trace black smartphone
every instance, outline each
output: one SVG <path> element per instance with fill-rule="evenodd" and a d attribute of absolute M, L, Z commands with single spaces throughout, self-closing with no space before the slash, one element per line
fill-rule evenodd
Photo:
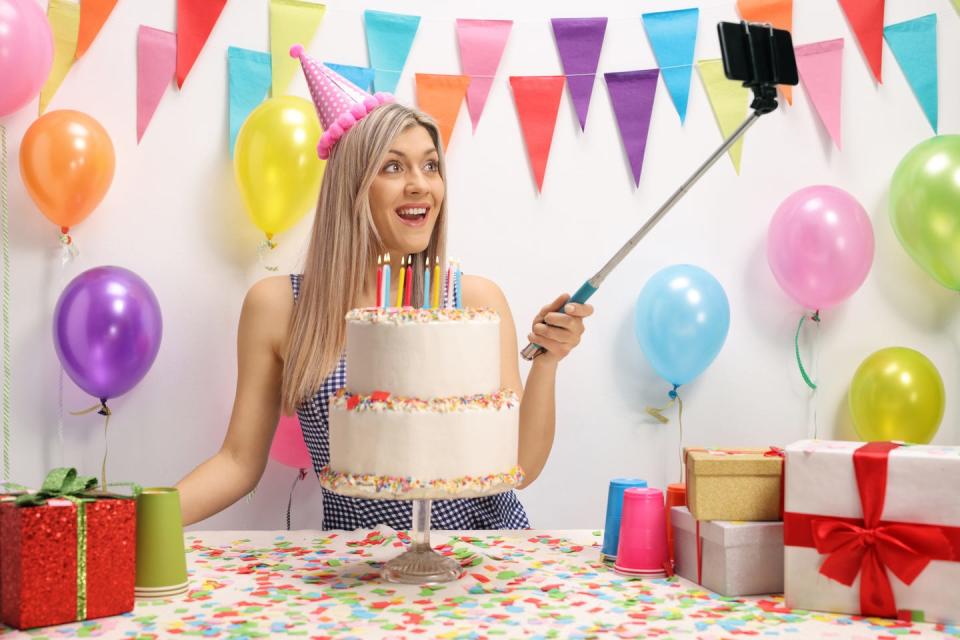
<path fill-rule="evenodd" d="M 745 86 L 765 84 L 796 85 L 799 81 L 790 31 L 773 28 L 766 24 L 742 22 L 738 23 L 722 22 L 717 25 L 725 74 L 729 79 L 743 82 Z"/>

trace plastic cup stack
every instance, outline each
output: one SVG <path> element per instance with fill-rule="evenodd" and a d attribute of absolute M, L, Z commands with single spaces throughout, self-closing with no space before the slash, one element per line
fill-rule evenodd
<path fill-rule="evenodd" d="M 644 488 L 648 485 L 645 480 L 634 478 L 615 478 L 610 481 L 608 493 L 603 541 L 601 552 L 601 561 L 612 563 L 616 558 L 620 532 L 623 497 L 624 492 L 627 488 L 636 487 Z"/>
<path fill-rule="evenodd" d="M 616 560 L 614 568 L 617 573 L 630 576 L 649 577 L 663 577 L 667 574 L 668 559 L 665 517 L 665 506 L 663 492 L 655 488 L 629 488 L 624 491 L 620 533 Z"/>

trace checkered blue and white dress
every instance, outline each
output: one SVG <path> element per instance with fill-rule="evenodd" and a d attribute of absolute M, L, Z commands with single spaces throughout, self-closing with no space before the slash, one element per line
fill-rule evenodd
<path fill-rule="evenodd" d="M 514 491 L 488 496 L 489 497 L 433 501 L 431 511 L 431 527 L 435 529 L 525 529 L 530 527 L 526 513 Z M 324 529 L 354 530 L 360 528 L 371 528 L 384 524 L 398 530 L 412 529 L 412 501 L 363 499 L 344 496 L 322 489 Z M 316 474 L 329 463 L 328 397 L 346 385 L 346 371 L 345 360 L 341 359 L 339 365 L 321 385 L 316 395 L 298 407 L 298 414 L 305 440 Z M 302 274 L 291 274 L 294 298 L 298 298 Z"/>

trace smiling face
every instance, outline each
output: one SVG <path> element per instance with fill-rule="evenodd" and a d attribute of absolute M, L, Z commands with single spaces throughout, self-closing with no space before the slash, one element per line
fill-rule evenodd
<path fill-rule="evenodd" d="M 398 256 L 422 252 L 428 247 L 445 194 L 445 184 L 440 172 L 439 155 L 428 129 L 418 125 L 406 129 L 393 140 L 369 191 L 369 201 L 374 223 L 387 250 L 394 256 Z"/>

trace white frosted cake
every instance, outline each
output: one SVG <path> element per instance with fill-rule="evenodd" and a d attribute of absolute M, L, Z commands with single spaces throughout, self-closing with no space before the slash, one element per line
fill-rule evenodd
<path fill-rule="evenodd" d="M 346 363 L 346 387 L 329 399 L 330 464 L 319 474 L 322 485 L 338 493 L 367 498 L 398 499 L 475 497 L 507 491 L 523 480 L 518 461 L 519 398 L 513 391 L 500 388 L 500 358 L 499 315 L 490 309 L 417 308 L 357 309 L 347 314 Z"/>

